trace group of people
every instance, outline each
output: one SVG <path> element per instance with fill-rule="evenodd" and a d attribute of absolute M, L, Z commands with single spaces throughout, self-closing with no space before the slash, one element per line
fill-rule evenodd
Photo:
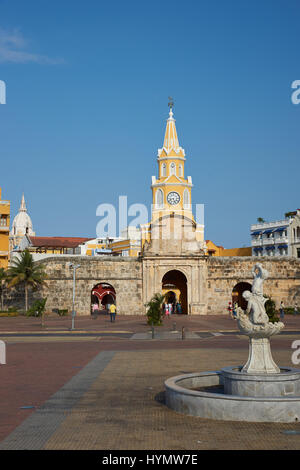
<path fill-rule="evenodd" d="M 236 301 L 233 306 L 231 301 L 230 303 L 229 301 L 229 304 L 227 308 L 228 312 L 231 317 L 231 318 L 236 319 L 237 317 L 237 312 L 238 304 Z"/>
<path fill-rule="evenodd" d="M 116 306 L 113 302 L 113 304 L 107 304 L 105 309 L 102 310 L 104 310 L 110 314 L 110 320 L 111 322 L 115 322 L 116 314 L 117 308 L 116 310 Z M 96 303 L 92 305 L 92 311 L 94 315 L 99 311 L 99 305 Z"/>
<path fill-rule="evenodd" d="M 173 303 L 164 303 L 163 306 L 163 310 L 164 314 L 168 317 L 173 314 L 181 314 L 182 312 L 182 307 L 180 302 L 175 303 L 175 302 Z"/>
<path fill-rule="evenodd" d="M 237 312 L 238 304 L 236 301 L 233 305 L 232 302 L 229 302 L 229 304 L 227 308 L 228 312 L 231 317 L 231 318 L 236 319 L 237 317 Z M 284 305 L 283 301 L 281 301 L 279 309 L 280 317 L 280 319 L 283 319 L 285 314 Z M 299 313 L 297 301 L 294 306 L 294 315 L 300 314 Z"/>

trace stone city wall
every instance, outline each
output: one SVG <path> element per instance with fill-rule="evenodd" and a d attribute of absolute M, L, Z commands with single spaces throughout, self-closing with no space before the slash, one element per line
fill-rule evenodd
<path fill-rule="evenodd" d="M 294 306 L 296 300 L 300 309 L 300 259 L 286 257 L 270 259 L 263 258 L 259 259 L 252 257 L 209 257 L 207 261 L 208 265 L 207 292 L 207 314 L 227 314 L 228 301 L 231 301 L 233 288 L 240 282 L 247 282 L 252 284 L 253 280 L 252 271 L 254 265 L 258 262 L 269 272 L 269 277 L 264 283 L 264 293 L 269 296 L 276 302 L 276 306 L 279 307 L 280 302 L 283 301 L 285 306 Z"/>
<path fill-rule="evenodd" d="M 77 315 L 89 315 L 91 304 L 91 290 L 97 284 L 101 282 L 111 284 L 115 290 L 116 294 L 117 313 L 124 315 L 136 315 L 141 313 L 142 309 L 142 285 L 141 262 L 134 258 L 121 258 L 107 257 L 95 258 L 87 256 L 77 256 L 75 257 L 62 256 L 58 257 L 48 258 L 37 262 L 44 265 L 48 276 L 47 285 L 39 294 L 43 297 L 47 297 L 46 311 L 50 312 L 54 309 L 67 309 L 72 312 L 73 284 L 73 270 L 69 267 L 68 263 L 80 264 L 80 268 L 76 269 L 76 283 L 75 310 Z"/>
<path fill-rule="evenodd" d="M 253 257 L 211 257 L 192 260 L 186 256 L 181 260 L 177 259 L 177 264 L 158 256 L 144 262 L 138 258 L 113 257 L 65 256 L 52 256 L 36 263 L 44 265 L 48 276 L 47 285 L 41 290 L 33 293 L 30 289 L 29 306 L 36 297 L 47 297 L 46 311 L 50 312 L 54 309 L 67 309 L 70 313 L 72 309 L 73 279 L 73 270 L 68 267 L 70 262 L 81 265 L 76 272 L 76 301 L 75 308 L 77 315 L 89 315 L 91 306 L 91 290 L 96 284 L 103 282 L 111 284 L 115 288 L 118 313 L 124 315 L 145 315 L 145 302 L 150 300 L 151 295 L 160 289 L 163 275 L 169 270 L 176 269 L 180 270 L 186 275 L 188 292 L 189 314 L 227 314 L 228 302 L 232 300 L 232 291 L 238 282 L 247 282 L 252 285 L 253 279 L 251 272 L 255 263 L 260 262 L 264 268 L 269 271 L 269 277 L 264 283 L 264 293 L 272 297 L 278 307 L 282 299 L 286 306 L 294 306 L 296 300 L 300 309 L 300 260 L 293 258 L 258 259 Z M 21 286 L 16 289 L 6 290 L 4 298 L 6 307 L 13 306 L 24 308 L 24 290 Z M 153 286 L 150 282 L 152 278 L 156 280 Z"/>

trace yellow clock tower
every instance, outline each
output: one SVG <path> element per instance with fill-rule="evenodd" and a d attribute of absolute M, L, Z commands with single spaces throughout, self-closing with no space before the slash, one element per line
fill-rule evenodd
<path fill-rule="evenodd" d="M 191 194 L 192 184 L 192 178 L 189 176 L 185 179 L 185 163 L 186 159 L 184 150 L 179 144 L 175 121 L 173 114 L 173 103 L 170 103 L 169 117 L 167 121 L 163 144 L 162 148 L 158 149 L 158 178 L 152 175 L 152 210 L 151 221 L 148 225 L 141 226 L 142 234 L 142 243 L 146 241 L 146 249 L 151 249 L 149 244 L 155 252 L 161 253 L 166 251 L 182 253 L 187 251 L 190 252 L 199 252 L 204 249 L 205 245 L 204 240 L 204 225 L 196 223 L 193 215 Z M 156 240 L 160 240 L 159 244 Z"/>
<path fill-rule="evenodd" d="M 191 202 L 191 196 L 192 180 L 190 176 L 185 179 L 184 169 L 185 159 L 185 151 L 179 144 L 172 108 L 170 108 L 169 116 L 167 123 L 164 140 L 162 148 L 158 150 L 158 170 L 159 178 L 152 176 L 153 207 L 152 214 L 152 221 L 162 216 L 173 213 L 186 215 L 192 217 Z"/>

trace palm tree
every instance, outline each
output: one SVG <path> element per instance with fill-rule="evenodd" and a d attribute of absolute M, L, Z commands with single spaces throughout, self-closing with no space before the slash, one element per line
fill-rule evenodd
<path fill-rule="evenodd" d="M 28 307 L 28 290 L 30 286 L 34 290 L 43 285 L 47 276 L 42 265 L 36 265 L 33 260 L 32 256 L 28 249 L 25 249 L 21 254 L 19 258 L 12 258 L 11 265 L 8 271 L 9 286 L 15 286 L 20 284 L 24 284 L 25 296 L 25 310 L 27 313 Z"/>
<path fill-rule="evenodd" d="M 257 219 L 258 224 L 259 223 L 264 223 L 265 221 L 263 218 L 259 217 Z"/>
<path fill-rule="evenodd" d="M 165 299 L 165 295 L 158 293 L 156 293 L 146 305 L 148 308 L 147 312 L 148 324 L 158 326 L 162 324 L 162 314 L 163 316 L 162 306 Z"/>
<path fill-rule="evenodd" d="M 4 286 L 7 280 L 7 274 L 5 269 L 4 268 L 0 268 L 0 281 L 1 299 L 1 310 L 3 310 L 4 306 Z"/>

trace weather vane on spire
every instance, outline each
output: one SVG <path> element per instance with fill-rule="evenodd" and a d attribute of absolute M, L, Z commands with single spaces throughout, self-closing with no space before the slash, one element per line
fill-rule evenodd
<path fill-rule="evenodd" d="M 171 110 L 174 106 L 174 102 L 173 98 L 169 96 L 168 99 L 169 99 L 168 106 L 170 109 Z"/>

